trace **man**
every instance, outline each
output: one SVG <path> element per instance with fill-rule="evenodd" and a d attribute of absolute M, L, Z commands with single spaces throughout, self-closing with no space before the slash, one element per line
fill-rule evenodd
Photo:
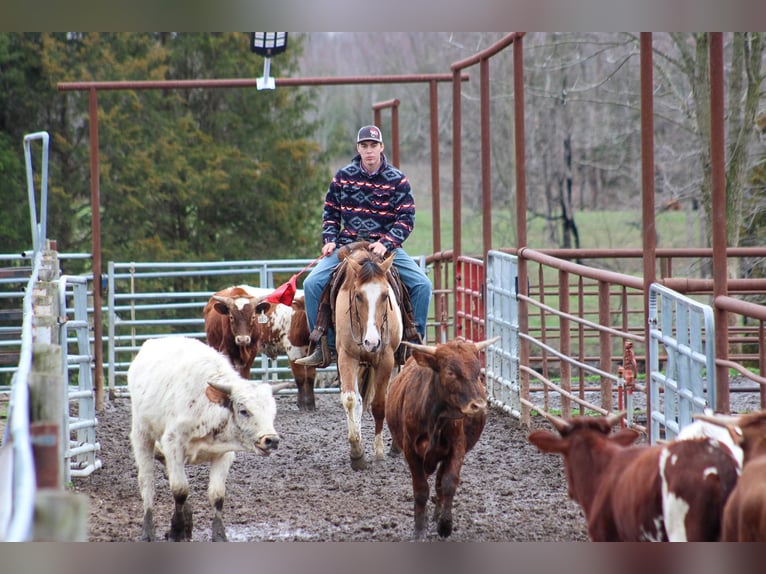
<path fill-rule="evenodd" d="M 394 265 L 408 291 L 412 307 L 417 335 L 409 335 L 410 340 L 424 341 L 426 324 L 432 289 L 431 282 L 420 267 L 401 247 L 413 230 L 415 217 L 415 204 L 408 179 L 401 171 L 387 162 L 381 130 L 376 126 L 369 125 L 361 128 L 357 136 L 357 154 L 350 163 L 337 172 L 331 182 L 325 197 L 322 227 L 322 257 L 305 279 L 303 286 L 308 317 L 313 340 L 321 339 L 314 352 L 296 363 L 311 366 L 326 366 L 335 360 L 334 329 L 320 325 L 319 333 L 315 328 L 322 294 L 338 261 L 336 248 L 360 240 L 370 241 L 369 250 L 381 258 L 391 251 L 395 251 Z"/>

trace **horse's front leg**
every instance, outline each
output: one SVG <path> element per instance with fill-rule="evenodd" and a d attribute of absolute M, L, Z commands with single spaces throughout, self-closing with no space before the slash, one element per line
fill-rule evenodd
<path fill-rule="evenodd" d="M 359 369 L 358 361 L 339 354 L 338 361 L 338 369 L 340 377 L 341 393 L 341 402 L 346 412 L 351 465 L 354 470 L 363 470 L 368 466 L 365 458 L 364 447 L 361 437 L 361 421 L 363 409 L 363 404 L 359 389 L 358 373 Z"/>
<path fill-rule="evenodd" d="M 374 460 L 379 461 L 384 460 L 385 456 L 384 449 L 383 430 L 385 419 L 385 411 L 387 391 L 394 365 L 394 360 L 393 351 L 379 363 L 374 372 L 374 376 L 375 394 L 371 406 L 371 410 L 374 420 L 375 431 L 374 442 Z"/>

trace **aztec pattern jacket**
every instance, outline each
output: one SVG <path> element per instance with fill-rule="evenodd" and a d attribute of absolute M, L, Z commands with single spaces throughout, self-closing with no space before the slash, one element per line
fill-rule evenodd
<path fill-rule="evenodd" d="M 340 246 L 359 240 L 379 241 L 389 249 L 400 248 L 414 228 L 415 204 L 408 179 L 401 171 L 388 163 L 383 153 L 380 168 L 373 174 L 368 174 L 361 167 L 361 156 L 357 155 L 351 162 L 336 173 L 329 186 L 325 199 L 323 215 L 322 237 L 323 243 L 334 242 Z"/>

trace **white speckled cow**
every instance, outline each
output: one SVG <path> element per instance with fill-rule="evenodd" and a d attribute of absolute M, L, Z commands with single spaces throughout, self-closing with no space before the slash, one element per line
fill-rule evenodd
<path fill-rule="evenodd" d="M 192 512 L 188 502 L 189 486 L 184 464 L 210 463 L 208 498 L 215 511 L 212 526 L 212 541 L 223 541 L 227 539 L 222 517 L 227 475 L 238 451 L 249 451 L 266 456 L 278 447 L 279 439 L 274 427 L 276 406 L 271 385 L 244 381 L 225 356 L 199 340 L 177 336 L 147 339 L 128 369 L 128 383 L 131 399 L 132 418 L 130 438 L 138 471 L 138 482 L 144 509 L 142 540 L 155 541 L 153 503 L 155 491 L 154 456 L 156 444 L 164 457 L 169 484 L 175 503 L 175 508 L 166 538 L 173 541 L 192 540 Z"/>

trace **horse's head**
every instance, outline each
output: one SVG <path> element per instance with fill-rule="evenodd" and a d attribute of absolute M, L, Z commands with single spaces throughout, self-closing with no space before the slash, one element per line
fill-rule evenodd
<path fill-rule="evenodd" d="M 340 292 L 336 305 L 343 304 L 341 300 L 346 299 L 350 333 L 356 343 L 366 351 L 372 353 L 377 352 L 390 343 L 392 327 L 396 328 L 396 333 L 400 331 L 400 310 L 394 294 L 390 288 L 388 277 L 388 272 L 393 262 L 394 254 L 381 261 L 372 253 L 362 248 L 349 253 L 346 259 L 346 273 L 344 285 L 340 291 L 347 291 L 346 295 Z"/>

